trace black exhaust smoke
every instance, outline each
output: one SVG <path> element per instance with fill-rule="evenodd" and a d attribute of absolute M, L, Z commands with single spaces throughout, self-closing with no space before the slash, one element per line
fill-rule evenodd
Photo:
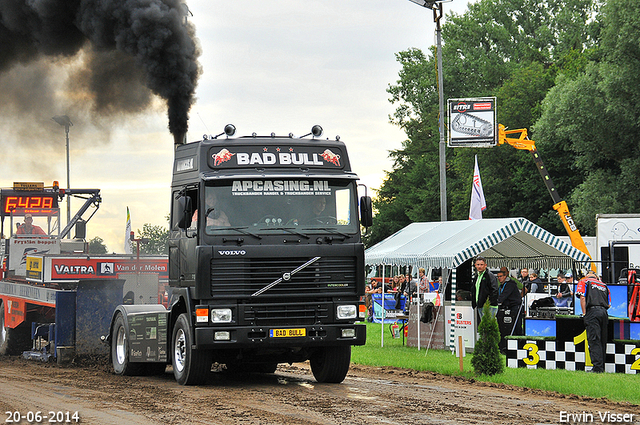
<path fill-rule="evenodd" d="M 91 104 L 90 108 L 99 115 L 107 116 L 140 111 L 150 107 L 151 101 L 148 90 L 166 100 L 170 130 L 176 143 L 183 143 L 188 126 L 188 113 L 194 101 L 194 92 L 201 70 L 197 61 L 200 51 L 195 38 L 195 28 L 185 19 L 188 11 L 181 0 L 0 0 L 0 78 L 6 77 L 12 84 L 20 84 L 21 72 L 9 73 L 13 68 L 33 65 L 42 70 L 44 57 L 60 62 L 70 62 L 82 56 L 81 69 L 73 74 L 67 88 L 71 91 L 79 90 L 90 94 L 74 98 L 88 98 Z M 28 99 L 18 99 L 17 89 L 10 100 L 26 110 Z M 47 94 L 41 89 L 38 93 L 40 108 Z M 39 104 L 34 99 L 33 107 Z"/>

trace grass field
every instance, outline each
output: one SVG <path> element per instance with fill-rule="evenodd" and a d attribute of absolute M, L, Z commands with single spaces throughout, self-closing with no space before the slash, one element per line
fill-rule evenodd
<path fill-rule="evenodd" d="M 505 368 L 504 373 L 492 376 L 476 376 L 471 365 L 472 354 L 468 353 L 463 360 L 463 372 L 460 371 L 459 360 L 450 351 L 430 349 L 427 353 L 424 348 L 419 351 L 414 347 L 402 346 L 402 338 L 392 339 L 387 325 L 385 324 L 384 347 L 381 347 L 381 324 L 367 323 L 367 342 L 365 346 L 352 348 L 352 363 L 373 366 L 389 366 L 435 372 L 448 375 L 462 376 L 482 381 L 498 383 L 543 390 L 554 391 L 559 393 L 593 397 L 605 397 L 611 400 L 640 404 L 640 376 L 624 374 L 592 374 L 578 371 L 513 368 Z"/>

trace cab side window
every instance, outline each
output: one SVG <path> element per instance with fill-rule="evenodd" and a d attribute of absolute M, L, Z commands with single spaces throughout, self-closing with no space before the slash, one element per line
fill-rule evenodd
<path fill-rule="evenodd" d="M 173 207 L 171 221 L 171 230 L 176 231 L 180 231 L 182 227 L 189 223 L 188 228 L 197 228 L 197 190 L 187 190 L 173 193 Z"/>

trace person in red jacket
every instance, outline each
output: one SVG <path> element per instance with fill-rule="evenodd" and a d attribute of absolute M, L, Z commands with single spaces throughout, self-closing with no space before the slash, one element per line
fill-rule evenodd
<path fill-rule="evenodd" d="M 24 219 L 24 223 L 17 229 L 16 234 L 19 235 L 47 235 L 42 228 L 38 226 L 33 224 L 33 219 L 31 214 L 26 214 Z"/>

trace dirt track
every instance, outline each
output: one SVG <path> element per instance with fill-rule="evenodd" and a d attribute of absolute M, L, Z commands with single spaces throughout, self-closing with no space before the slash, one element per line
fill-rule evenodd
<path fill-rule="evenodd" d="M 206 385 L 197 387 L 183 387 L 175 383 L 170 369 L 161 377 L 121 377 L 114 375 L 108 365 L 87 361 L 67 367 L 26 361 L 15 357 L 0 357 L 0 410 L 4 423 L 8 423 L 9 411 L 18 411 L 24 415 L 28 412 L 41 411 L 46 416 L 40 423 L 48 423 L 48 412 L 78 412 L 82 424 L 368 424 L 376 423 L 399 424 L 512 424 L 567 423 L 561 412 L 580 415 L 584 412 L 594 414 L 593 423 L 602 423 L 597 413 L 633 414 L 633 423 L 640 423 L 640 406 L 494 385 L 410 370 L 353 366 L 346 380 L 340 385 L 316 383 L 305 364 L 291 366 L 281 365 L 274 375 L 231 376 L 226 373 L 212 373 Z"/>

